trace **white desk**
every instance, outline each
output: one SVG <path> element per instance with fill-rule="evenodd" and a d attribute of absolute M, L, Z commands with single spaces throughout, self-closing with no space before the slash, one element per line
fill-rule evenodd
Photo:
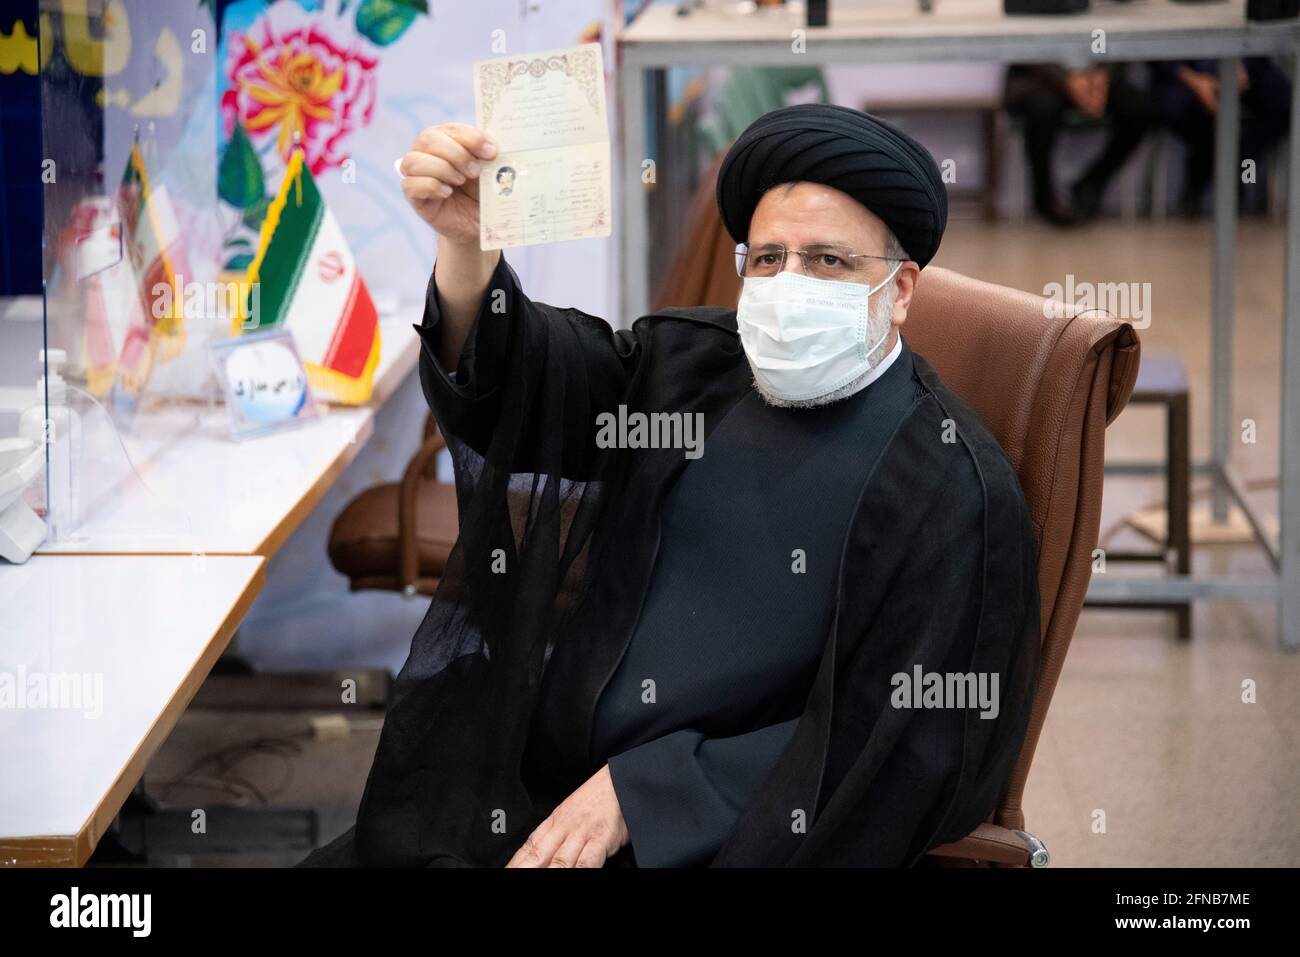
<path fill-rule="evenodd" d="M 230 439 L 224 407 L 211 412 L 191 406 L 176 406 L 155 415 L 145 429 L 167 431 L 198 422 L 187 434 L 169 440 L 145 462 L 131 450 L 140 478 L 130 477 L 124 463 L 113 462 L 113 488 L 106 499 L 92 506 L 77 533 L 66 539 L 41 545 L 37 554 L 274 554 L 369 439 L 375 411 L 368 407 L 346 409 L 326 407 L 323 417 L 286 430 L 238 442 Z"/>
<path fill-rule="evenodd" d="M 325 406 L 319 421 L 240 443 L 229 438 L 225 409 L 176 404 L 155 413 L 124 440 L 140 476 L 119 483 L 71 541 L 45 545 L 25 566 L 0 565 L 0 682 L 15 682 L 22 667 L 28 675 L 87 675 L 102 683 L 102 714 L 95 719 L 76 709 L 0 707 L 0 866 L 18 863 L 75 866 L 85 862 L 247 613 L 264 580 L 264 566 L 366 444 L 377 411 L 415 366 L 420 346 L 409 315 L 384 321 L 383 347 L 371 402 L 363 407 Z"/>
<path fill-rule="evenodd" d="M 0 568 L 0 866 L 19 864 L 76 865 L 84 863 L 215 662 L 262 585 L 264 558 L 208 555 L 198 559 L 187 556 L 35 556 L 25 565 Z M 33 681 L 51 686 L 55 678 L 85 677 L 76 686 L 90 693 L 80 700 L 64 698 L 60 707 L 15 706 L 4 698 L 22 678 L 30 696 Z"/>
<path fill-rule="evenodd" d="M 142 417 L 125 441 L 140 478 L 131 478 L 124 467 L 113 470 L 113 491 L 104 501 L 87 510 L 87 518 L 71 539 L 41 545 L 38 554 L 235 554 L 271 556 L 278 549 L 353 460 L 370 437 L 376 412 L 415 366 L 420 346 L 409 316 L 384 321 L 382 332 L 383 349 L 371 401 L 363 406 L 322 405 L 320 419 L 289 429 L 237 442 L 230 438 L 225 407 L 209 408 L 180 402 Z M 129 477 L 119 484 L 119 471 Z"/>

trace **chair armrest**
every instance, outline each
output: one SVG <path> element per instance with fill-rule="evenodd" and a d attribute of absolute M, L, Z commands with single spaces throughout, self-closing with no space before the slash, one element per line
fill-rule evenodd
<path fill-rule="evenodd" d="M 979 825 L 970 835 L 957 841 L 935 847 L 927 853 L 932 856 L 985 862 L 1007 866 L 1031 867 L 1042 867 L 1048 864 L 1048 855 L 1046 849 L 1039 840 L 1023 831 L 1014 830 L 987 822 Z"/>
<path fill-rule="evenodd" d="M 420 484 L 436 476 L 437 455 L 446 445 L 444 438 L 433 425 L 431 416 L 426 428 L 426 439 L 409 461 L 400 482 L 398 501 L 398 522 L 399 572 L 404 595 L 413 595 L 419 573 L 418 535 L 417 514 Z"/>

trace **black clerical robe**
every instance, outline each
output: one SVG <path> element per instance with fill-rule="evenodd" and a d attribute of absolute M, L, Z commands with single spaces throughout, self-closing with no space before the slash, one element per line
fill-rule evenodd
<path fill-rule="evenodd" d="M 454 460 L 461 535 L 397 682 L 353 833 L 310 862 L 430 866 L 501 866 L 540 822 L 607 760 L 594 745 L 598 702 L 625 655 L 649 592 L 662 539 L 663 507 L 689 461 L 681 448 L 614 448 L 599 440 L 602 411 L 701 415 L 708 458 L 710 434 L 754 391 L 732 310 L 702 307 L 664 310 L 617 331 L 587 313 L 530 302 L 503 256 L 453 376 L 436 363 L 441 308 L 431 277 L 422 325 L 421 382 Z M 1035 538 L 1017 478 L 991 435 L 918 355 L 911 356 L 916 387 L 872 467 L 863 471 L 836 546 L 838 551 L 819 653 L 802 703 L 770 769 L 755 778 L 720 847 L 703 854 L 711 866 L 912 865 L 932 846 L 964 836 L 991 813 L 1025 735 L 1037 672 L 1039 636 Z M 922 706 L 920 697 L 899 694 L 899 675 L 994 675 L 999 688 L 997 715 L 990 720 L 973 705 Z M 744 570 L 749 557 L 739 554 L 728 571 Z"/>
<path fill-rule="evenodd" d="M 662 509 L 661 540 L 649 588 L 629 646 L 599 700 L 593 729 L 592 754 L 606 758 L 638 866 L 693 866 L 712 858 L 790 739 L 806 704 L 833 613 L 840 548 L 865 478 L 920 390 L 909 349 L 902 343 L 875 381 L 850 397 L 816 408 L 770 408 L 754 390 L 735 403 L 708 437 L 706 454 L 689 463 L 670 491 Z"/>

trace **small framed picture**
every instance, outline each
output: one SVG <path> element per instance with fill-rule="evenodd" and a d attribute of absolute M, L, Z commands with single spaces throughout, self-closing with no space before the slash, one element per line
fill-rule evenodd
<path fill-rule="evenodd" d="M 290 331 L 286 329 L 248 334 L 212 342 L 209 351 L 228 410 L 232 436 L 238 440 L 295 425 L 318 416 L 305 369 Z"/>

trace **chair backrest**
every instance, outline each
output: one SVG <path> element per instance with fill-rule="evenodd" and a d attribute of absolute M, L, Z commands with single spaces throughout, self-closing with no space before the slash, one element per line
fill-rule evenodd
<path fill-rule="evenodd" d="M 1135 383 L 1141 348 L 1132 326 L 1098 311 L 1076 312 L 1036 295 L 973 279 L 933 265 L 924 270 L 902 331 L 909 344 L 931 364 L 946 385 L 974 409 L 1001 445 L 1019 477 L 1038 537 L 1043 660 L 1028 733 L 994 822 L 1017 830 L 1024 827 L 1021 799 L 1032 758 L 1090 580 L 1101 515 L 1105 427 L 1124 409 Z"/>
<path fill-rule="evenodd" d="M 736 271 L 735 244 L 724 227 L 717 206 L 713 187 L 726 152 L 720 151 L 694 191 L 686 214 L 686 228 L 681 234 L 689 239 L 678 245 L 665 278 L 660 284 L 652 303 L 652 311 L 671 306 L 719 305 L 734 308 L 742 285 Z"/>
<path fill-rule="evenodd" d="M 1020 479 L 1040 542 L 1039 576 L 1043 646 L 1039 682 L 1026 739 L 993 823 L 1023 830 L 1022 796 L 1032 758 L 1089 583 L 1100 525 L 1105 427 L 1125 408 L 1136 379 L 1141 347 L 1132 326 L 1098 311 L 1077 312 L 1040 296 L 974 279 L 933 265 L 923 271 L 902 335 L 928 361 L 948 387 L 972 407 L 1002 446 Z M 734 242 L 723 230 L 712 193 L 720 158 L 702 180 L 692 200 L 685 232 L 691 239 L 674 259 L 656 298 L 656 305 L 736 305 L 741 283 L 734 266 Z"/>

